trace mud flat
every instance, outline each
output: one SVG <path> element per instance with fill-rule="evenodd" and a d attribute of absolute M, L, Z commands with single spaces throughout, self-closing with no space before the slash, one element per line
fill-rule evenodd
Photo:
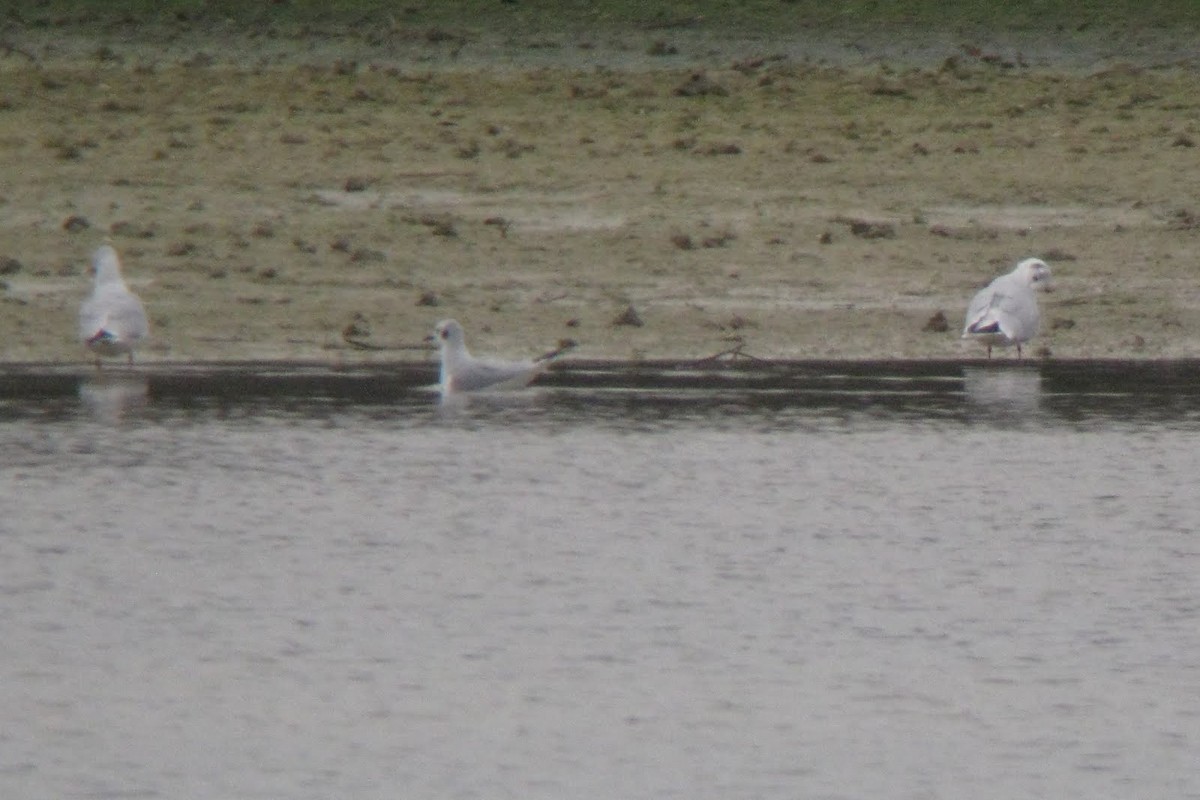
<path fill-rule="evenodd" d="M 979 355 L 957 339 L 966 302 L 977 288 L 1027 255 L 1043 256 L 1055 270 L 1056 292 L 1043 298 L 1043 332 L 1031 350 L 1043 358 L 1181 358 L 1200 353 L 1198 82 L 1192 34 L 1111 40 L 1070 31 L 1017 31 L 965 40 L 961 33 L 721 32 L 681 24 L 616 33 L 465 34 L 401 21 L 374 39 L 319 32 L 187 27 L 158 37 L 128 26 L 15 27 L 7 31 L 0 66 L 0 360 L 70 362 L 84 357 L 73 338 L 75 311 L 88 286 L 87 254 L 107 239 L 123 253 L 127 278 L 150 308 L 155 337 L 141 357 L 150 361 L 289 359 L 352 363 L 424 357 L 414 347 L 439 317 L 457 317 L 475 351 L 531 355 L 569 337 L 582 358 L 701 358 L 733 348 L 761 358 L 950 358 Z"/>

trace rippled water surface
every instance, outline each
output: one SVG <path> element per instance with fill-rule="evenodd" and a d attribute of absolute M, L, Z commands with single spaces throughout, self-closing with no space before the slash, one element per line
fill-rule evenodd
<path fill-rule="evenodd" d="M 0 388 L 0 796 L 7 798 L 1059 798 L 1200 797 L 1200 498 L 1200 369 L 1194 366 L 935 366 L 773 366 L 721 371 L 578 368 L 527 394 L 446 405 L 414 387 L 428 375 L 221 371 L 94 376 L 10 371 Z"/>

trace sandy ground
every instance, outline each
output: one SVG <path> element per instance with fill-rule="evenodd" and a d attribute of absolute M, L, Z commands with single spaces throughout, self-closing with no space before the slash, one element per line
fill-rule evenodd
<path fill-rule="evenodd" d="M 1200 353 L 1200 292 L 1195 253 L 1200 234 L 1200 86 L 1184 40 L 1131 60 L 1109 51 L 1054 50 L 1046 40 L 979 50 L 931 36 L 904 49 L 845 40 L 690 41 L 648 33 L 631 41 L 505 43 L 421 41 L 372 50 L 326 42 L 208 38 L 147 44 L 98 38 L 10 39 L 0 62 L 0 330 L 3 361 L 82 361 L 74 330 L 90 250 L 109 239 L 124 256 L 126 278 L 150 308 L 154 335 L 141 360 L 300 359 L 351 363 L 424 357 L 415 347 L 439 317 L 457 317 L 476 353 L 531 356 L 569 337 L 586 358 L 703 357 L 737 346 L 757 357 L 861 358 L 978 356 L 957 338 L 967 300 L 976 289 L 1029 254 L 1048 260 L 1058 289 L 1043 299 L 1043 333 L 1030 350 L 1057 357 L 1177 358 Z M 940 311 L 949 327 L 925 330 Z"/>

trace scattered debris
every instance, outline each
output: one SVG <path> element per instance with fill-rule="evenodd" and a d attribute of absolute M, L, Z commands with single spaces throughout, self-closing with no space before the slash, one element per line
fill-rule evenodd
<path fill-rule="evenodd" d="M 120 236 L 129 238 L 144 239 L 150 239 L 155 237 L 156 233 L 152 227 L 140 226 L 130 221 L 123 220 L 112 223 L 110 227 L 110 233 L 114 236 Z"/>
<path fill-rule="evenodd" d="M 72 233 L 85 230 L 91 227 L 91 223 L 87 218 L 80 215 L 70 215 L 62 224 L 63 229 Z"/>
<path fill-rule="evenodd" d="M 506 157 L 513 159 L 518 158 L 526 153 L 536 151 L 536 145 L 523 143 L 511 138 L 502 143 L 500 148 Z"/>
<path fill-rule="evenodd" d="M 348 342 L 353 339 L 359 339 L 366 338 L 371 336 L 371 328 L 369 322 L 361 312 L 355 312 L 351 322 L 342 329 L 342 338 Z"/>
<path fill-rule="evenodd" d="M 361 247 L 351 251 L 349 259 L 351 263 L 376 263 L 385 262 L 387 259 L 386 253 L 380 250 L 369 248 Z"/>
<path fill-rule="evenodd" d="M 344 186 L 344 191 L 348 192 L 361 192 L 367 190 L 373 181 L 371 179 L 357 176 L 353 176 L 346 179 Z"/>
<path fill-rule="evenodd" d="M 737 238 L 733 232 L 726 231 L 716 235 L 704 238 L 701 243 L 702 247 L 707 248 L 716 248 L 723 247 L 730 242 Z"/>
<path fill-rule="evenodd" d="M 898 98 L 911 100 L 916 98 L 907 87 L 893 83 L 887 82 L 881 82 L 875 86 L 870 90 L 870 94 L 877 96 Z"/>
<path fill-rule="evenodd" d="M 496 226 L 499 230 L 502 238 L 507 238 L 508 232 L 511 226 L 511 222 L 505 218 L 500 216 L 493 216 L 485 219 L 483 224 L 487 225 Z"/>
<path fill-rule="evenodd" d="M 692 238 L 686 234 L 678 233 L 671 236 L 670 240 L 675 247 L 682 250 L 690 250 L 695 249 L 695 244 Z"/>
<path fill-rule="evenodd" d="M 1188 230 L 1200 227 L 1200 215 L 1189 209 L 1178 209 L 1172 216 L 1172 221 L 1168 227 L 1175 230 Z"/>
<path fill-rule="evenodd" d="M 733 143 L 712 143 L 698 150 L 698 154 L 711 156 L 728 155 L 738 155 L 742 153 L 740 145 Z"/>
<path fill-rule="evenodd" d="M 734 70 L 748 75 L 759 70 L 770 60 L 784 60 L 785 56 L 778 56 L 766 57 L 757 56 L 753 57 L 748 57 L 734 62 L 731 66 Z"/>
<path fill-rule="evenodd" d="M 435 307 L 439 306 L 441 302 L 438 294 L 432 291 L 426 291 L 421 294 L 417 302 L 417 306 L 431 307 Z"/>
<path fill-rule="evenodd" d="M 456 227 L 452 218 L 448 215 L 424 215 L 417 221 L 422 225 L 428 227 L 433 234 L 437 236 L 450 237 L 457 237 L 457 232 Z"/>
<path fill-rule="evenodd" d="M 941 333 L 947 332 L 950 326 L 946 315 L 943 311 L 939 310 L 930 317 L 922 327 L 922 331 L 926 332 Z"/>
<path fill-rule="evenodd" d="M 534 361 L 546 361 L 555 358 L 565 352 L 578 346 L 578 342 L 574 339 L 570 338 L 561 338 L 558 342 L 557 347 L 537 357 Z"/>
<path fill-rule="evenodd" d="M 1041 258 L 1047 261 L 1054 262 L 1072 262 L 1077 260 L 1077 256 L 1070 252 L 1057 247 L 1053 247 L 1042 252 Z"/>
<path fill-rule="evenodd" d="M 187 59 L 180 62 L 182 66 L 187 68 L 198 69 L 210 67 L 216 63 L 216 59 L 212 55 L 202 51 L 197 51 L 194 55 Z"/>
<path fill-rule="evenodd" d="M 645 323 L 633 305 L 631 304 L 619 315 L 611 322 L 612 326 L 623 326 L 642 327 Z"/>
<path fill-rule="evenodd" d="M 673 95 L 684 97 L 713 96 L 726 96 L 730 93 L 726 88 L 707 77 L 703 72 L 695 72 L 687 80 L 673 91 Z"/>
<path fill-rule="evenodd" d="M 1068 330 L 1075 327 L 1076 323 L 1073 319 L 1067 318 L 1056 318 L 1052 320 L 1050 328 L 1053 330 L 1057 330 L 1064 329 Z"/>
<path fill-rule="evenodd" d="M 20 261 L 10 256 L 2 256 L 0 259 L 0 275 L 12 275 L 20 271 L 23 267 Z"/>
<path fill-rule="evenodd" d="M 853 235 L 868 239 L 894 238 L 896 234 L 895 226 L 891 223 L 839 216 L 832 221 L 847 225 Z"/>
<path fill-rule="evenodd" d="M 735 361 L 740 358 L 744 358 L 753 361 L 762 361 L 766 360 L 744 352 L 746 343 L 743 337 L 739 335 L 728 337 L 725 340 L 733 343 L 733 346 L 696 361 L 696 365 L 711 364 L 724 360 Z"/>

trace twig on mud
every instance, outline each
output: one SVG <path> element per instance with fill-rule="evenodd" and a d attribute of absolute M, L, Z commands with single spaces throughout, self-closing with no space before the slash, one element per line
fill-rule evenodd
<path fill-rule="evenodd" d="M 420 344 L 403 343 L 399 344 L 378 344 L 366 341 L 362 339 L 344 336 L 343 341 L 350 347 L 361 350 L 376 351 L 399 350 L 409 350 L 432 351 L 434 348 L 429 345 L 424 343 Z"/>
<path fill-rule="evenodd" d="M 573 339 L 565 338 L 567 339 L 560 339 L 557 347 L 541 355 L 534 359 L 537 364 L 554 358 L 578 346 L 578 342 Z"/>
<path fill-rule="evenodd" d="M 746 344 L 745 340 L 740 337 L 734 337 L 726 340 L 735 342 L 734 346 L 698 360 L 695 363 L 699 365 L 715 363 L 723 359 L 727 359 L 730 361 L 735 361 L 740 358 L 744 358 L 753 361 L 762 362 L 767 360 L 745 352 L 744 351 Z"/>

